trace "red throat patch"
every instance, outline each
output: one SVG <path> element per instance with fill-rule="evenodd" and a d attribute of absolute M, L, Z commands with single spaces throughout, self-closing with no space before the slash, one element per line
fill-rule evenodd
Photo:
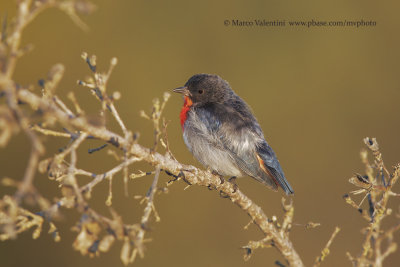
<path fill-rule="evenodd" d="M 193 104 L 192 100 L 187 96 L 184 96 L 184 105 L 181 110 L 180 115 L 180 120 L 182 129 L 184 130 L 184 124 L 187 118 L 187 113 L 190 109 L 190 108 Z"/>

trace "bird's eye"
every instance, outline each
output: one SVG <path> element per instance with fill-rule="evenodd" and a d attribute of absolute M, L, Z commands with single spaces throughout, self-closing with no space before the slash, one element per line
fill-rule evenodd
<path fill-rule="evenodd" d="M 199 90 L 198 91 L 199 94 L 203 94 L 204 91 L 201 89 Z"/>

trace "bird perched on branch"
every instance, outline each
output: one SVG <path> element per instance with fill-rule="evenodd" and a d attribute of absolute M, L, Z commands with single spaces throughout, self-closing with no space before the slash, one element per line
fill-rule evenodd
<path fill-rule="evenodd" d="M 261 129 L 249 106 L 233 91 L 228 83 L 217 75 L 205 74 L 196 74 L 189 79 L 183 87 L 175 88 L 174 92 L 183 94 L 184 104 L 180 114 L 180 120 L 183 131 L 184 142 L 197 160 L 215 172 L 221 175 L 235 177 L 247 175 L 252 177 L 275 191 L 280 187 L 289 195 L 295 193 L 286 179 L 275 153 L 265 140 Z"/>

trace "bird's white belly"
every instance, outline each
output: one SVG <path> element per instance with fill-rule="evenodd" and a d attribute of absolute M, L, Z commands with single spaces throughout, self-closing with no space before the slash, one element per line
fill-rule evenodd
<path fill-rule="evenodd" d="M 201 135 L 197 135 L 194 133 L 188 134 L 186 130 L 183 135 L 185 143 L 196 159 L 202 163 L 203 165 L 220 174 L 226 176 L 234 176 L 238 177 L 242 176 L 242 171 L 239 169 L 231 155 L 226 151 L 209 143 L 206 139 L 202 138 Z"/>

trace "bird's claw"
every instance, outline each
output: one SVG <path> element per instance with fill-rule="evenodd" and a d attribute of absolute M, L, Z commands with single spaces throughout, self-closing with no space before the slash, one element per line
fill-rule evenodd
<path fill-rule="evenodd" d="M 215 189 L 216 191 L 216 187 L 214 185 L 210 184 L 206 187 L 211 191 Z"/>
<path fill-rule="evenodd" d="M 220 197 L 225 198 L 229 198 L 229 195 L 221 190 L 219 193 L 220 195 Z"/>
<path fill-rule="evenodd" d="M 236 183 L 236 178 L 238 177 L 234 176 L 228 179 L 228 182 L 232 184 L 234 189 L 232 193 L 236 193 L 237 189 L 238 189 L 238 185 Z"/>
<path fill-rule="evenodd" d="M 212 174 L 216 176 L 218 176 L 219 180 L 220 178 L 220 183 L 221 185 L 224 184 L 225 181 L 222 175 L 221 175 L 215 171 L 211 171 Z"/>

